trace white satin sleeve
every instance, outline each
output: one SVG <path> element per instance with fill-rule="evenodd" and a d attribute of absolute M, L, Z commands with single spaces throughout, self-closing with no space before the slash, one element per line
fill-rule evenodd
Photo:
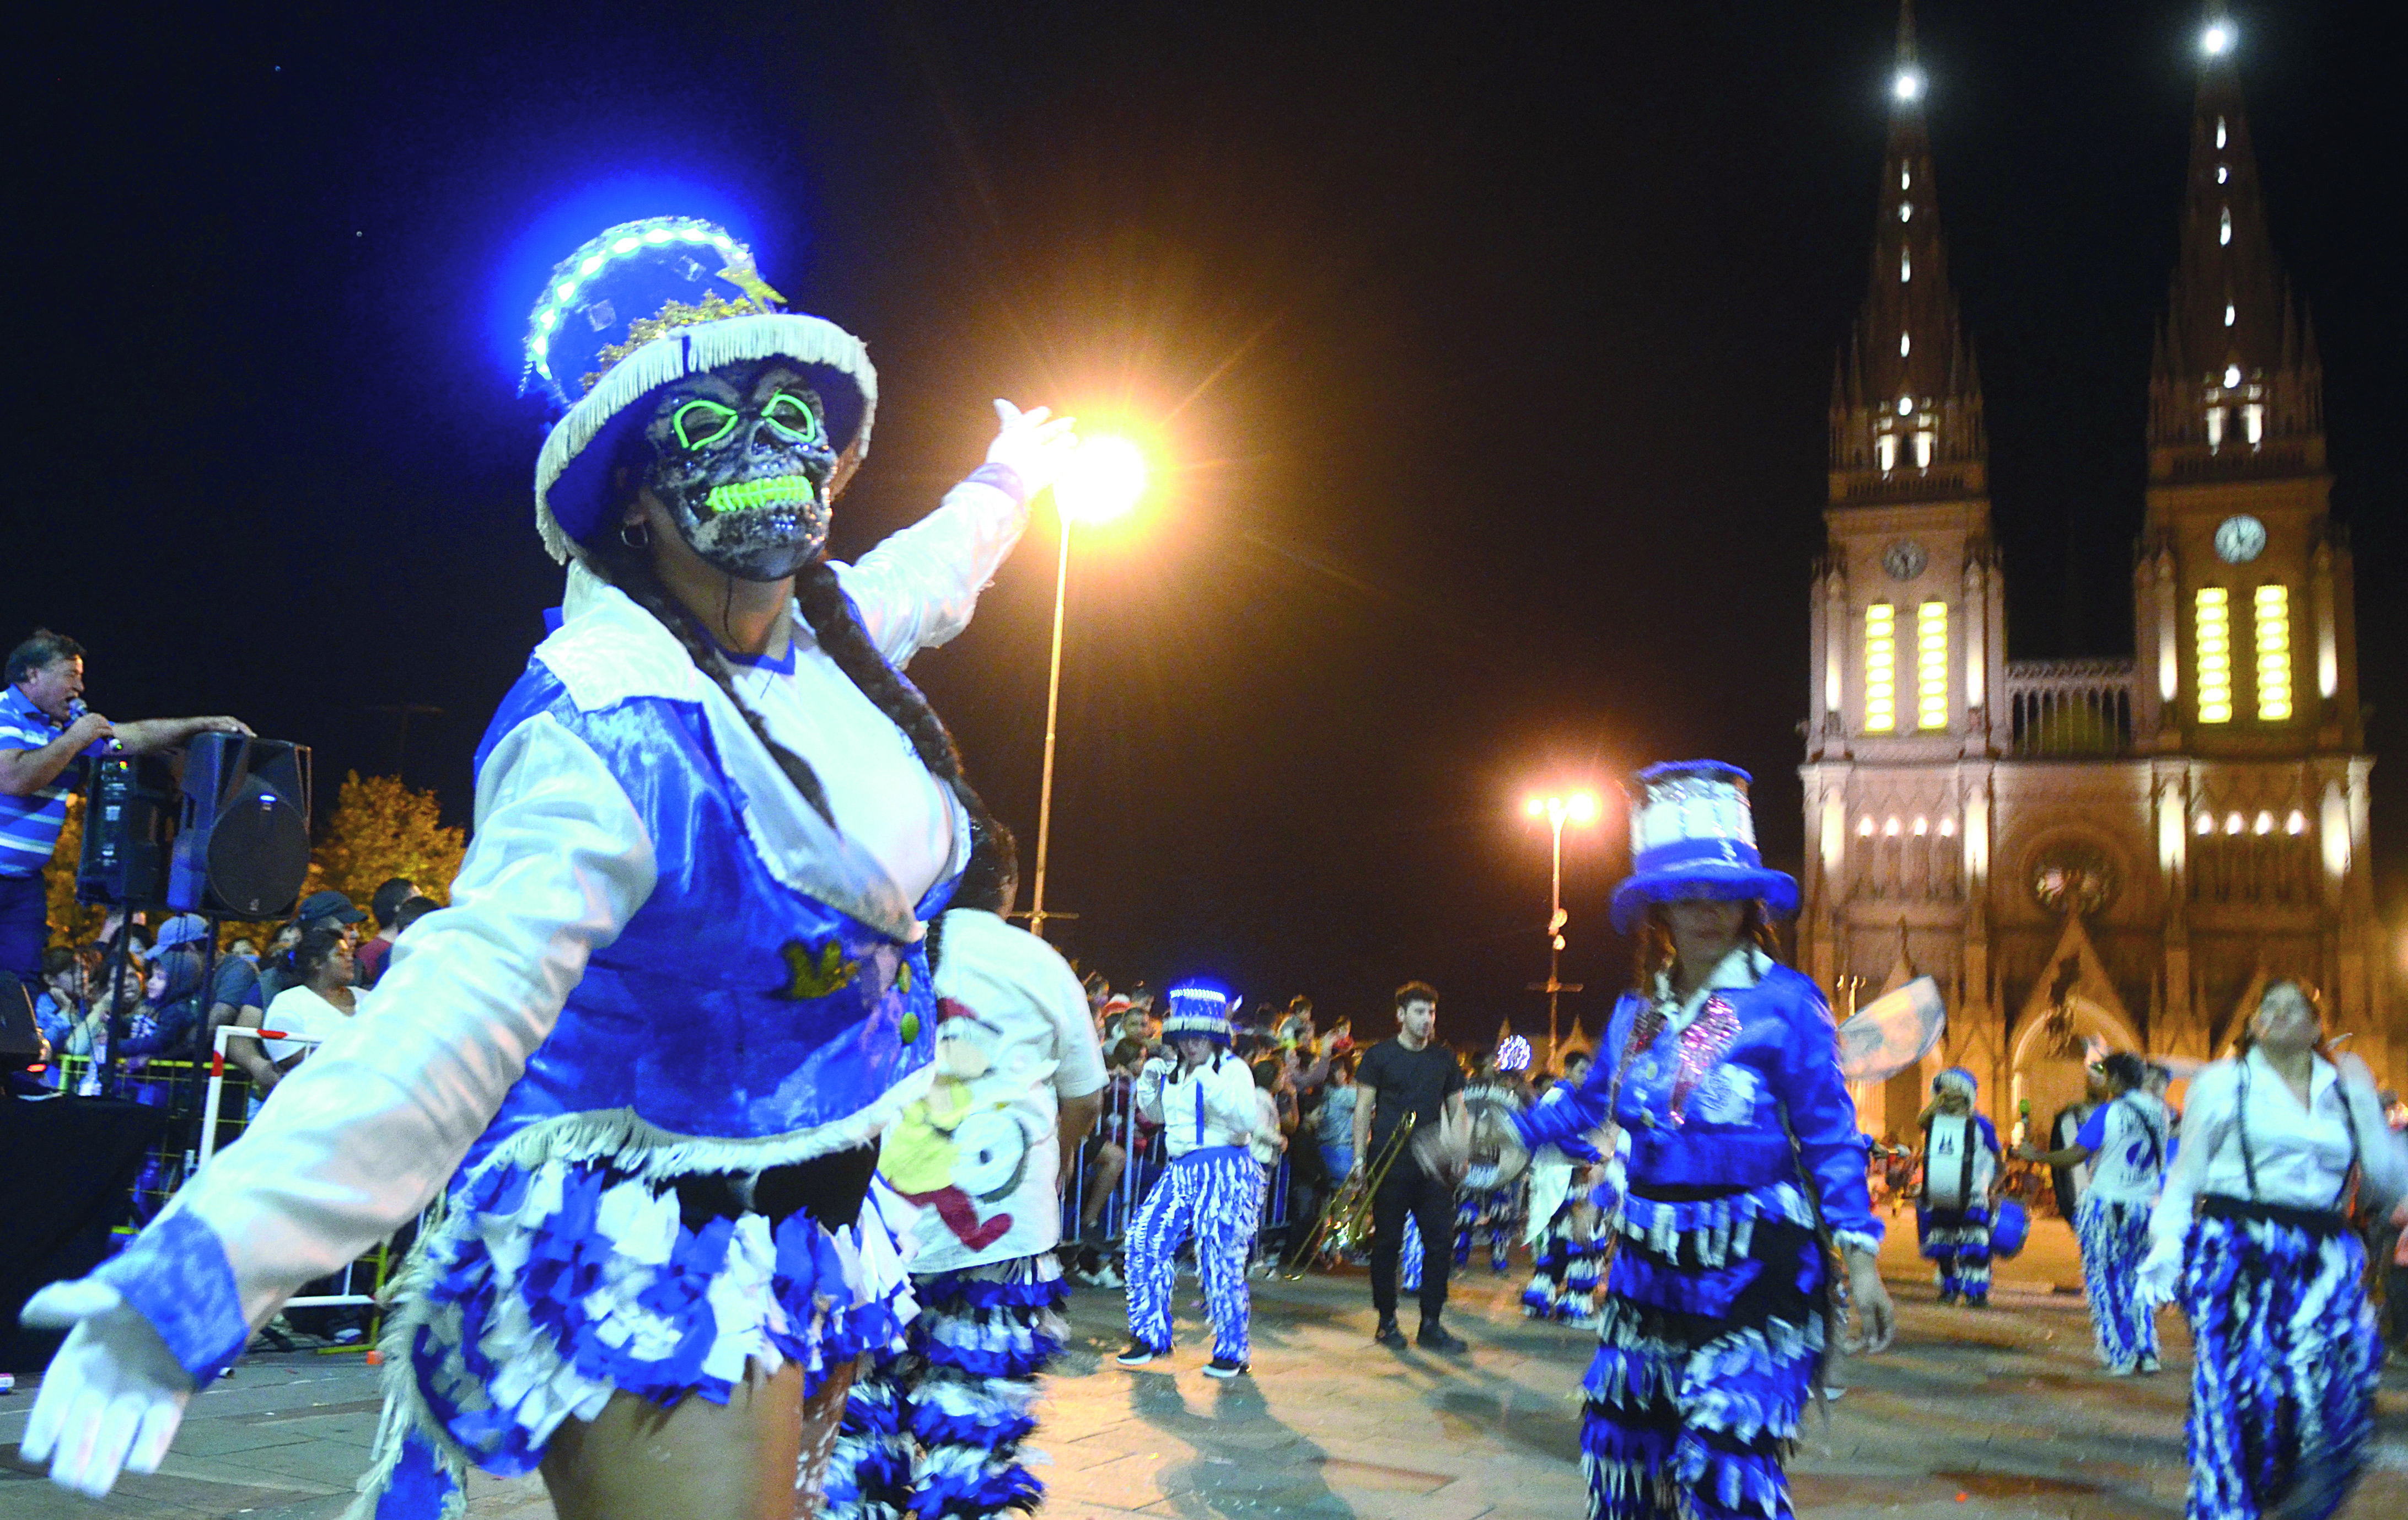
<path fill-rule="evenodd" d="M 474 836 L 447 908 L 420 920 L 394 947 L 387 972 L 340 1030 L 283 1080 L 243 1137 L 200 1171 L 162 1214 L 188 1213 L 210 1228 L 229 1257 L 244 1318 L 256 1327 L 308 1281 L 337 1270 L 412 1219 L 442 1189 L 552 1028 L 593 951 L 611 942 L 650 895 L 657 879 L 653 844 L 632 802 L 592 749 L 548 714 L 535 714 L 502 738 L 479 777 Z"/>
<path fill-rule="evenodd" d="M 2238 1100 L 2237 1068 L 2229 1059 L 2212 1063 L 2196 1073 L 2186 1092 L 2180 1143 L 2150 1220 L 2150 1247 L 2140 1269 L 2140 1284 L 2152 1303 L 2171 1300 L 2179 1275 L 2184 1249 L 2195 1214 L 2196 1203 L 2211 1164 L 2232 1129 Z"/>
<path fill-rule="evenodd" d="M 1029 516 L 1026 506 L 1000 488 L 969 479 L 953 487 L 934 513 L 887 538 L 854 565 L 835 565 L 839 583 L 854 602 L 873 641 L 895 666 L 903 667 L 916 651 L 946 644 L 968 625 L 977 598 L 1018 542 Z"/>

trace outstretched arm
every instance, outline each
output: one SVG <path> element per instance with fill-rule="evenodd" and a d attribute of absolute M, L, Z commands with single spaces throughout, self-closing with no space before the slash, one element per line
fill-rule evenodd
<path fill-rule="evenodd" d="M 884 539 L 853 566 L 836 566 L 839 583 L 853 601 L 874 643 L 898 667 L 920 649 L 940 646 L 958 635 L 970 622 L 976 600 L 1015 546 L 1027 521 L 1029 501 L 1051 483 L 1074 442 L 1070 419 L 1050 420 L 1043 407 L 1025 413 L 998 399 L 999 431 L 985 464 L 950 492 L 935 513 Z"/>
<path fill-rule="evenodd" d="M 46 1378 L 22 1449 L 35 1461 L 56 1451 L 52 1478 L 88 1492 L 105 1492 L 130 1456 L 146 1471 L 163 1456 L 182 1399 L 238 1355 L 250 1333 L 308 1280 L 335 1270 L 415 1215 L 441 1188 L 550 1031 L 594 949 L 609 944 L 653 889 L 653 846 L 638 814 L 595 753 L 548 714 L 537 714 L 503 738 L 480 779 L 476 836 L 447 909 L 419 923 L 353 1020 L 289 1077 L 242 1140 L 205 1167 L 132 1245 L 89 1279 L 47 1289 L 26 1307 L 26 1324 L 76 1326 Z M 164 1432 L 111 1411 L 108 1392 L 124 1407 L 165 1409 Z"/>

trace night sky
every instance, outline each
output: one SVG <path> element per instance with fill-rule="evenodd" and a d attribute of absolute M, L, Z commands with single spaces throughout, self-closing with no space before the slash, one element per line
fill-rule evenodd
<path fill-rule="evenodd" d="M 671 212 L 725 220 L 793 303 L 865 336 L 882 370 L 876 452 L 838 509 L 835 552 L 850 558 L 924 511 L 982 457 L 996 394 L 1146 438 L 1161 471 L 1144 512 L 1074 546 L 1051 906 L 1084 915 L 1054 938 L 1121 981 L 1207 973 L 1254 997 L 1298 991 L 1385 1029 L 1386 989 L 1412 975 L 1440 984 L 1448 1039 L 1543 1025 L 1546 836 L 1518 808 L 1528 788 L 1706 753 L 1753 768 L 1768 854 L 1796 864 L 1809 562 L 1821 545 L 1831 367 L 1866 281 L 1896 8 L 1888 2 L 1431 8 L 1132 4 L 504 7 L 366 18 L 357 7 L 224 7 L 179 27 L 60 9 L 62 36 L 22 43 L 14 348 L 22 433 L 0 596 L 7 638 L 45 623 L 85 642 L 93 707 L 119 719 L 220 710 L 316 749 L 322 812 L 345 769 L 391 770 L 401 749 L 394 705 L 415 704 L 403 773 L 466 820 L 471 751 L 560 591 L 533 530 L 529 483 L 543 418 L 514 396 L 520 329 L 543 269 L 609 221 Z M 1985 385 L 2013 657 L 2130 653 L 2129 550 L 2141 520 L 2148 345 L 2174 258 L 2199 7 L 2176 0 L 2100 7 L 1929 0 L 1919 15 L 1941 214 Z M 2378 231 L 2402 201 L 2395 60 L 2363 8 L 2298 0 L 2241 9 L 2241 61 L 2276 248 L 2321 337 L 2336 509 L 2356 533 L 2362 658 L 2387 916 L 2408 887 L 2408 679 L 2402 676 L 2408 344 L 2397 240 Z M 966 636 L 914 664 L 992 804 L 1033 846 L 1054 538 L 1043 509 Z M 1604 827 L 1567 837 L 1568 976 L 1593 1027 L 1628 960 L 1602 911 L 1627 860 L 1618 802 Z"/>

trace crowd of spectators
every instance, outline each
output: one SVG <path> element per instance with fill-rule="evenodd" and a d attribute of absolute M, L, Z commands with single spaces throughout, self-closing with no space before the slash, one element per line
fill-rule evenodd
<path fill-rule="evenodd" d="M 438 904 L 398 877 L 374 894 L 373 935 L 360 939 L 370 918 L 339 891 L 312 892 L 270 936 L 264 951 L 251 938 L 229 938 L 214 954 L 209 941 L 217 932 L 202 915 L 111 912 L 94 939 L 79 943 L 53 943 L 43 949 L 33 1003 L 39 1043 L 37 1083 L 56 1089 L 72 1078 L 78 1090 L 89 1094 L 121 1083 L 137 1100 L 165 1103 L 167 1085 L 152 1068 L 160 1063 L 204 1063 L 223 1025 L 268 1031 L 278 1038 L 234 1038 L 226 1044 L 230 1067 L 250 1080 L 251 1109 L 321 1040 L 356 1011 L 352 994 L 375 984 L 400 933 Z"/>

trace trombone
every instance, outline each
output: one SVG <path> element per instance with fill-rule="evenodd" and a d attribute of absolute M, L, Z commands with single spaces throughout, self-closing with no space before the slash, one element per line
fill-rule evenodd
<path fill-rule="evenodd" d="M 1301 1278 L 1307 1267 L 1326 1250 L 1341 1254 L 1360 1247 L 1371 1234 L 1374 1199 L 1389 1170 L 1408 1147 L 1418 1115 L 1409 1110 L 1369 1168 L 1364 1173 L 1347 1179 L 1326 1204 L 1309 1233 L 1303 1247 L 1294 1254 L 1290 1278 Z"/>

